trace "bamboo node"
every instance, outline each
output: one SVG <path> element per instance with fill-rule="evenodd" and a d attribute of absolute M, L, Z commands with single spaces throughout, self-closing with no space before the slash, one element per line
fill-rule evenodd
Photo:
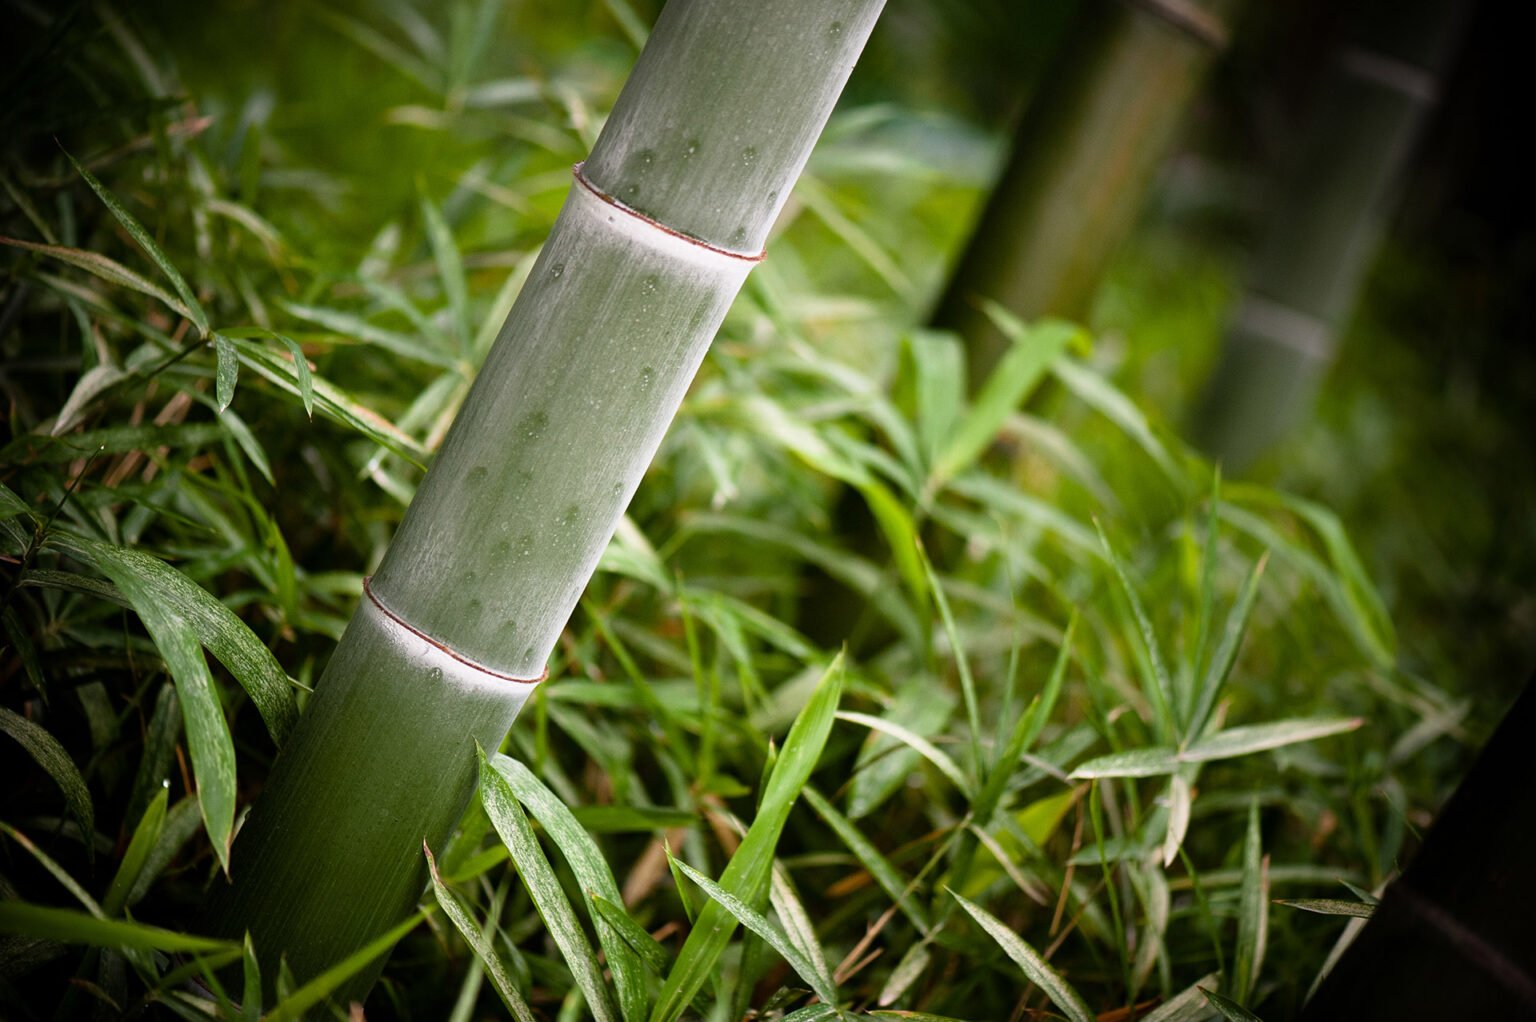
<path fill-rule="evenodd" d="M 523 678 L 495 670 L 464 655 L 442 641 L 422 631 L 387 607 L 374 592 L 371 585 L 372 576 L 363 578 L 363 592 L 370 603 L 389 623 L 407 632 L 414 637 L 424 641 L 459 664 L 496 680 L 526 685 L 538 684 L 548 679 L 548 666 L 535 678 Z"/>
<path fill-rule="evenodd" d="M 599 188 L 584 175 L 584 161 L 573 165 L 573 177 L 579 185 L 598 199 L 631 217 L 670 236 L 718 255 L 754 264 L 761 262 L 765 257 L 765 250 L 755 254 L 736 251 L 716 245 L 671 227 L 637 210 Z"/>

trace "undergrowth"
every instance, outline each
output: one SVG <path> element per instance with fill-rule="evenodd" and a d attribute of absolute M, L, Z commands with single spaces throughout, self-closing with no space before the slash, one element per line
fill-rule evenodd
<path fill-rule="evenodd" d="M 841 110 L 720 336 L 522 719 L 482 764 L 481 794 L 446 849 L 367 1009 L 373 1017 L 434 1018 L 626 1018 L 1030 1017 L 1157 1009 L 1156 1019 L 1293 1015 L 1349 916 L 1363 915 L 1450 784 L 1450 763 L 1420 753 L 1445 736 L 1464 743 L 1465 702 L 1402 670 L 1390 619 L 1338 518 L 1324 506 L 1257 485 L 1223 481 L 1104 374 L 1115 351 L 1069 324 L 998 319 L 1018 344 L 980 395 L 967 401 L 961 342 L 918 325 L 982 181 L 931 153 L 988 152 L 988 140 L 954 120 L 893 105 Z M 309 138 L 282 83 L 200 97 L 123 9 L 27 14 L 43 57 L 10 73 L 20 96 L 4 170 L 5 287 L 0 322 L 11 438 L 0 451 L 4 553 L 0 995 L 10 1017 L 256 1017 L 262 1008 L 243 948 L 201 938 L 200 904 L 220 865 L 202 826 L 217 769 L 232 769 L 240 808 L 261 788 L 286 722 L 262 711 L 270 662 L 302 703 L 466 390 L 644 33 L 643 20 L 619 1 L 555 15 L 512 55 L 486 44 L 494 27 L 528 26 L 532 14 L 462 3 L 446 14 L 280 14 L 304 30 L 283 51 L 310 76 L 327 60 L 350 82 Z M 729 941 L 679 957 L 680 938 L 703 911 L 742 924 Z M 264 1007 L 284 1019 L 321 1004 L 350 968 L 342 967 Z M 870 509 L 873 535 L 847 535 L 846 500 Z M 768 905 L 735 899 L 771 870 Z"/>

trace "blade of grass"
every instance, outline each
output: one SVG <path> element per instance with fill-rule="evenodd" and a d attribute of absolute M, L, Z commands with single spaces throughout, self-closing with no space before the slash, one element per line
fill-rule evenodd
<path fill-rule="evenodd" d="M 840 653 L 826 670 L 812 695 L 791 727 L 766 784 L 755 819 L 721 875 L 720 886 L 750 906 L 760 903 L 767 891 L 774 852 L 791 807 L 807 783 L 829 736 L 844 683 L 843 657 Z M 735 926 L 720 903 L 713 901 L 702 910 L 653 1009 L 650 1022 L 674 1022 L 709 977 Z"/>
<path fill-rule="evenodd" d="M 424 842 L 423 850 L 428 863 L 431 884 L 436 901 L 467 943 L 486 972 L 509 1011 L 517 1022 L 535 1022 L 535 1017 L 487 935 L 458 898 L 444 883 L 430 848 Z"/>
<path fill-rule="evenodd" d="M 922 934 L 928 935 L 929 925 L 926 913 L 911 894 L 908 884 L 896 868 L 860 830 L 829 801 L 813 787 L 806 785 L 801 794 L 867 870 L 876 882 Z"/>
<path fill-rule="evenodd" d="M 521 762 L 497 753 L 490 760 L 492 768 L 504 777 L 514 795 L 540 823 L 550 838 L 559 849 L 588 897 L 599 896 L 614 905 L 622 905 L 622 897 L 607 862 L 587 831 L 568 807 Z M 639 1022 L 645 1015 L 647 998 L 639 959 L 626 940 L 600 915 L 591 913 L 597 936 L 618 989 L 620 1009 L 627 1022 Z"/>
<path fill-rule="evenodd" d="M 735 919 L 760 937 L 781 956 L 824 1002 L 830 1005 L 836 1005 L 835 989 L 831 978 L 796 947 L 781 929 L 760 913 L 710 879 L 680 860 L 674 860 L 678 869 L 708 894 L 711 899 L 732 915 Z"/>
<path fill-rule="evenodd" d="M 99 918 L 79 911 L 38 905 L 12 900 L 0 901 L 0 932 L 57 940 L 69 943 L 128 950 L 155 950 L 171 952 L 238 952 L 238 944 L 188 934 L 130 921 Z"/>
<path fill-rule="evenodd" d="M 1256 800 L 1250 803 L 1243 853 L 1242 879 L 1239 896 L 1237 941 L 1235 950 L 1231 992 L 1237 1001 L 1245 1004 L 1252 995 L 1263 960 L 1267 934 L 1268 897 L 1267 862 L 1263 855 L 1259 808 Z"/>
<path fill-rule="evenodd" d="M 135 830 L 102 904 L 102 910 L 109 916 L 115 916 L 122 911 L 151 851 L 159 839 L 164 822 L 168 803 L 168 791 L 162 787 L 150 804 Z"/>
<path fill-rule="evenodd" d="M 567 965 L 593 1016 L 599 1022 L 616 1022 L 619 1017 L 602 977 L 602 969 L 554 872 L 541 850 L 531 825 L 506 777 L 492 766 L 483 749 L 478 749 L 481 800 L 488 815 L 506 847 L 550 935 L 560 949 Z"/>
<path fill-rule="evenodd" d="M 1073 1022 L 1094 1022 L 1095 1017 L 1080 994 L 1027 943 L 998 918 L 951 890 L 950 894 L 1020 968 L 1028 979 L 1033 983 Z"/>
<path fill-rule="evenodd" d="M 1230 675 L 1258 593 L 1259 582 L 1268 560 L 1267 551 L 1255 564 L 1246 579 L 1237 601 L 1228 617 L 1220 644 L 1201 683 L 1197 701 L 1187 720 L 1186 739 L 1198 737 L 1203 730 Z"/>
<path fill-rule="evenodd" d="M 970 800 L 972 788 L 969 780 L 955 761 L 923 737 L 894 722 L 855 711 L 841 711 L 836 714 L 839 719 L 885 733 L 907 745 L 928 760 L 955 785 Z"/>
<path fill-rule="evenodd" d="M 207 316 L 189 285 L 144 227 L 93 174 L 66 152 L 66 157 L 74 168 L 134 240 L 160 269 L 172 285 L 201 336 L 207 338 L 209 326 Z"/>
<path fill-rule="evenodd" d="M 357 973 L 364 969 L 381 956 L 386 954 L 412 929 L 425 918 L 425 912 L 417 912 L 382 935 L 282 998 L 265 1022 L 298 1022 L 313 1008 L 319 1005 Z M 283 992 L 284 984 L 279 983 L 279 994 Z"/>
<path fill-rule="evenodd" d="M 1145 679 L 1144 689 L 1152 706 L 1163 740 L 1173 741 L 1179 736 L 1173 713 L 1173 692 L 1170 678 L 1148 615 L 1120 560 L 1099 521 L 1095 518 L 1094 523 L 1103 549 L 1132 612 L 1151 676 Z"/>
<path fill-rule="evenodd" d="M 43 727 L 0 705 L 0 731 L 10 735 L 49 776 L 60 789 L 69 812 L 79 824 L 88 854 L 94 851 L 94 807 L 88 786 L 76 765 L 62 745 Z"/>

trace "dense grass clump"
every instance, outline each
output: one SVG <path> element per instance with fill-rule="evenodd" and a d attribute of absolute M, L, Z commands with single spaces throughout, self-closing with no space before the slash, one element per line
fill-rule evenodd
<path fill-rule="evenodd" d="M 1451 636 L 1436 629 L 1404 535 L 1375 519 L 1361 548 L 1326 503 L 1256 483 L 1225 480 L 1166 428 L 1170 337 L 1206 349 L 1234 271 L 1155 217 L 1105 291 L 1098 329 L 991 314 L 1015 347 L 969 399 L 961 339 L 920 326 L 979 194 L 991 138 L 950 116 L 865 101 L 837 114 L 558 647 L 549 675 L 501 749 L 482 750 L 479 796 L 433 867 L 420 910 L 387 936 L 398 944 L 367 1012 L 378 1018 L 713 1018 L 948 1017 L 979 1020 L 1159 1009 L 1158 1018 L 1293 1016 L 1344 932 L 1407 855 L 1498 707 L 1458 679 Z M 257 14 L 233 8 L 223 31 L 110 8 L 21 12 L 40 58 L 13 67 L 4 175 L 1 331 L 9 436 L 0 452 L 4 651 L 0 659 L 0 1001 L 7 1017 L 296 1017 L 321 1007 L 371 953 L 299 987 L 280 975 L 270 1004 L 248 948 L 203 937 L 201 907 L 237 826 L 465 394 L 646 31 L 627 2 L 543 9 L 487 3 L 352 13 L 293 5 L 262 14 L 268 57 L 249 59 Z M 1291 475 L 1315 496 L 1324 453 Z M 1369 504 L 1364 474 L 1339 502 Z M 1371 578 L 1397 579 L 1390 605 Z"/>

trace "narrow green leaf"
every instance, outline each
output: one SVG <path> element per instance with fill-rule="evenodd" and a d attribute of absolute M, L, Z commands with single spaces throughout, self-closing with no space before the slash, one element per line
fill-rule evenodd
<path fill-rule="evenodd" d="M 190 287 L 149 233 L 109 190 L 88 170 L 66 152 L 66 156 L 72 165 L 133 239 L 156 264 L 171 283 L 185 307 L 192 322 L 197 326 L 200 336 L 206 337 L 208 333 L 207 316 Z"/>
<path fill-rule="evenodd" d="M 1229 1022 L 1263 1022 L 1260 1018 L 1234 1001 L 1212 990 L 1201 987 L 1200 992 L 1209 1003 L 1215 1009 Z"/>
<path fill-rule="evenodd" d="M 1167 829 L 1162 849 L 1163 865 L 1169 868 L 1177 857 L 1188 828 L 1192 806 L 1192 792 L 1190 783 L 1184 774 L 1175 772 L 1171 777 L 1168 793 L 1168 818 Z"/>
<path fill-rule="evenodd" d="M 1256 800 L 1250 803 L 1247 828 L 1243 847 L 1242 878 L 1239 890 L 1238 926 L 1231 991 L 1237 1001 L 1246 1003 L 1252 995 L 1262 965 L 1267 937 L 1268 911 L 1268 891 L 1267 860 L 1263 855 L 1259 808 Z"/>
<path fill-rule="evenodd" d="M 467 909 L 444 883 L 438 871 L 437 863 L 429 847 L 424 842 L 423 849 L 428 863 L 431 882 L 436 901 L 463 937 L 485 970 L 509 1011 L 518 1022 L 535 1022 L 535 1016 L 491 942 Z"/>
<path fill-rule="evenodd" d="M 984 828 L 989 823 L 1009 780 L 1022 757 L 1037 738 L 1053 711 L 1061 690 L 1071 654 L 1078 616 L 1075 611 L 1064 633 L 1052 671 L 1039 697 L 1016 722 L 972 806 L 972 812 L 978 825 Z"/>
<path fill-rule="evenodd" d="M 969 780 L 954 760 L 923 737 L 894 722 L 855 711 L 842 711 L 837 714 L 838 719 L 857 724 L 885 733 L 910 747 L 924 757 L 950 779 L 962 793 L 971 798 L 972 787 Z"/>
<path fill-rule="evenodd" d="M 1057 320 L 1043 320 L 1026 328 L 995 303 L 988 301 L 982 307 L 1012 342 L 1012 346 L 980 388 L 970 408 L 949 437 L 931 470 L 927 488 L 936 492 L 945 483 L 971 466 L 993 440 L 1007 418 L 1034 389 L 1050 367 L 1083 332 L 1081 326 Z"/>
<path fill-rule="evenodd" d="M 932 961 L 932 955 L 925 942 L 920 941 L 911 944 L 904 953 L 882 987 L 877 997 L 877 1003 L 882 1006 L 887 1006 L 899 1000 L 926 970 Z M 894 1012 L 889 1014 L 892 1018 L 906 1013 Z M 882 1016 L 888 1013 L 874 1013 Z"/>
<path fill-rule="evenodd" d="M 1072 779 L 1084 779 L 1158 776 L 1174 772 L 1180 764 L 1177 750 L 1170 747 L 1144 747 L 1094 758 L 1079 765 L 1068 775 Z"/>
<path fill-rule="evenodd" d="M 196 319 L 186 305 L 141 275 L 105 256 L 81 249 L 31 242 L 0 235 L 0 244 L 48 256 L 83 270 L 113 285 L 125 287 L 157 300 L 177 314 L 196 323 Z"/>
<path fill-rule="evenodd" d="M 622 904 L 622 896 L 609 867 L 600 850 L 574 814 L 534 773 L 518 760 L 497 753 L 490 761 L 494 769 L 502 775 L 513 793 L 540 823 L 563 855 L 587 896 L 599 896 L 616 906 Z M 618 990 L 621 1011 L 627 1022 L 640 1022 L 646 1014 L 647 996 L 638 957 L 623 937 L 604 917 L 589 912 Z M 690 815 L 685 822 L 693 822 Z"/>
<path fill-rule="evenodd" d="M 602 977 L 602 969 L 558 880 L 541 850 L 531 825 L 505 776 L 491 765 L 483 749 L 479 749 L 480 794 L 483 806 L 511 856 L 538 911 L 565 960 L 593 1016 L 601 1022 L 616 1022 L 618 1016 Z"/>
<path fill-rule="evenodd" d="M 1041 989 L 1052 1002 L 1073 1022 L 1094 1022 L 1095 1017 L 1079 993 L 1026 942 L 1002 921 L 955 892 L 949 892 L 1021 969 L 1027 978 Z"/>
<path fill-rule="evenodd" d="M 87 851 L 94 848 L 94 807 L 89 790 L 78 768 L 65 749 L 45 728 L 0 705 L 0 731 L 11 736 L 60 788 L 69 811 L 79 824 Z"/>
<path fill-rule="evenodd" d="M 19 901 L 0 901 L 0 932 L 57 940 L 69 943 L 129 950 L 157 950 L 171 952 L 238 951 L 237 944 L 172 931 L 125 920 L 103 919 L 79 911 L 37 905 Z"/>
<path fill-rule="evenodd" d="M 233 741 L 198 637 L 181 617 L 158 605 L 135 606 L 156 644 L 176 684 L 202 818 L 220 864 L 227 874 L 236 800 L 236 761 Z"/>
<path fill-rule="evenodd" d="M 418 911 L 382 935 L 282 998 L 279 1003 L 266 1018 L 266 1022 L 298 1022 L 313 1008 L 319 1005 L 354 976 L 390 950 L 426 916 Z M 284 993 L 284 985 L 280 977 L 278 988 L 280 996 Z M 286 958 L 282 963 L 282 971 L 287 972 Z"/>
<path fill-rule="evenodd" d="M 447 369 L 461 369 L 461 363 L 455 356 L 424 345 L 411 336 L 377 326 L 354 314 L 332 309 L 284 301 L 283 306 L 291 314 L 321 327 L 341 337 L 370 344 L 406 358 Z"/>
<path fill-rule="evenodd" d="M 68 872 L 24 834 L 0 820 L 0 834 L 4 834 L 23 848 L 79 902 L 92 917 L 100 919 L 106 917 L 100 906 Z"/>
<path fill-rule="evenodd" d="M 793 803 L 806 784 L 819 759 L 836 716 L 843 685 L 843 658 L 841 654 L 831 663 L 789 731 L 766 784 L 757 815 L 720 878 L 720 886 L 751 906 L 761 903 L 769 885 L 775 848 Z M 652 1022 L 675 1022 L 710 976 L 736 925 L 719 902 L 712 901 L 702 909 L 650 1015 Z"/>
<path fill-rule="evenodd" d="M 22 434 L 0 449 L 0 463 L 32 462 L 58 464 L 98 454 L 112 454 L 138 450 L 151 451 L 160 447 L 193 448 L 217 442 L 222 438 L 223 431 L 212 423 L 188 423 L 172 425 L 147 425 L 114 427 L 53 437 L 36 434 Z"/>
<path fill-rule="evenodd" d="M 439 208 L 424 196 L 420 204 L 426 226 L 426 233 L 438 274 L 455 325 L 455 338 L 463 355 L 467 355 L 471 339 L 467 292 L 463 264 L 456 242 Z"/>
<path fill-rule="evenodd" d="M 1179 756 L 1180 762 L 1202 762 L 1236 757 L 1356 730 L 1364 723 L 1363 718 L 1300 718 L 1264 724 L 1229 728 L 1191 743 Z"/>
<path fill-rule="evenodd" d="M 1260 580 L 1268 560 L 1267 552 L 1255 563 L 1246 580 L 1235 605 L 1228 617 L 1221 641 L 1201 684 L 1198 698 L 1187 724 L 1186 737 L 1196 737 L 1200 735 L 1231 672 L 1256 599 Z"/>
<path fill-rule="evenodd" d="M 49 544 L 95 566 L 109 577 L 132 603 L 159 645 L 156 626 L 164 619 L 173 619 L 201 638 L 211 653 L 228 669 L 254 702 L 275 742 L 280 746 L 298 718 L 297 706 L 289 680 L 266 645 L 226 606 L 176 569 L 147 554 L 56 530 L 49 535 Z"/>
<path fill-rule="evenodd" d="M 1090 368 L 1072 359 L 1058 358 L 1051 365 L 1052 374 L 1079 399 L 1105 416 L 1140 446 L 1163 472 L 1175 489 L 1182 491 L 1188 480 L 1162 442 L 1158 440 L 1147 418 L 1131 399 Z"/>
<path fill-rule="evenodd" d="M 323 416 L 355 431 L 419 467 L 423 467 L 429 454 L 421 443 L 339 388 L 322 378 L 312 377 L 306 363 L 302 370 L 297 367 L 303 362 L 290 362 L 250 341 L 241 339 L 241 331 L 224 331 L 225 335 L 235 340 L 245 365 L 283 389 L 303 398 L 307 391 L 312 401 L 310 408 L 318 408 Z"/>
<path fill-rule="evenodd" d="M 260 1022 L 262 1013 L 263 994 L 260 976 L 260 965 L 250 936 L 247 932 L 244 939 L 242 955 L 243 993 L 241 1006 L 243 1022 Z"/>
<path fill-rule="evenodd" d="M 114 917 L 122 911 L 152 849 L 158 843 L 165 819 L 168 802 L 168 791 L 162 787 L 143 815 L 134 832 L 102 904 L 103 913 Z"/>
<path fill-rule="evenodd" d="M 1145 655 L 1145 662 L 1149 667 L 1152 677 L 1145 678 L 1143 687 L 1152 705 L 1159 728 L 1165 740 L 1177 739 L 1178 731 L 1173 712 L 1174 695 L 1170 678 L 1151 622 L 1139 597 L 1101 524 L 1095 518 L 1094 523 L 1102 546 L 1132 612 Z"/>
<path fill-rule="evenodd" d="M 595 894 L 588 894 L 595 909 L 628 943 L 649 970 L 659 977 L 664 975 L 671 968 L 672 956 L 664 946 L 654 938 L 629 915 L 620 904 L 613 903 Z"/>
<path fill-rule="evenodd" d="M 739 922 L 761 938 L 783 958 L 823 1001 L 830 1005 L 836 1005 L 836 993 L 831 977 L 821 970 L 792 943 L 782 930 L 763 915 L 729 892 L 682 861 L 675 860 L 676 866 Z"/>
<path fill-rule="evenodd" d="M 231 341 L 215 332 L 213 339 L 216 357 L 216 367 L 215 386 L 217 411 L 223 412 L 232 402 L 238 378 L 239 368 L 238 354 Z"/>
<path fill-rule="evenodd" d="M 1360 902 L 1354 902 L 1336 899 L 1278 899 L 1274 903 L 1308 912 L 1326 915 L 1370 918 L 1374 911 L 1374 906 Z"/>
<path fill-rule="evenodd" d="M 1220 972 L 1213 972 L 1162 1003 L 1157 1009 L 1142 1018 L 1140 1022 L 1206 1022 L 1210 1017 L 1210 1008 L 1200 988 L 1213 986 L 1220 981 Z"/>
<path fill-rule="evenodd" d="M 226 409 L 219 414 L 220 424 L 226 429 L 240 449 L 269 485 L 275 485 L 275 480 L 266 454 L 242 418 L 232 409 Z"/>
<path fill-rule="evenodd" d="M 908 884 L 897 869 L 855 825 L 813 787 L 806 785 L 801 794 L 868 871 L 882 889 L 909 919 L 920 933 L 927 935 L 930 925 L 926 914 L 908 888 Z"/>

